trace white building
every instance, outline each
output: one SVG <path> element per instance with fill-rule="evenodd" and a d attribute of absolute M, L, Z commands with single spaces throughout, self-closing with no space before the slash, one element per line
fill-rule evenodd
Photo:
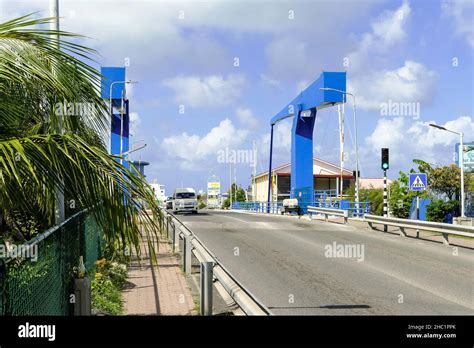
<path fill-rule="evenodd" d="M 165 192 L 165 185 L 158 184 L 155 179 L 154 182 L 149 184 L 151 187 L 155 195 L 156 199 L 160 205 L 164 204 L 167 198 Z"/>
<path fill-rule="evenodd" d="M 383 189 L 384 185 L 383 187 L 384 179 L 382 178 L 360 178 L 359 180 L 359 184 L 361 189 Z M 392 182 L 392 180 L 388 179 L 387 180 L 387 188 Z"/>

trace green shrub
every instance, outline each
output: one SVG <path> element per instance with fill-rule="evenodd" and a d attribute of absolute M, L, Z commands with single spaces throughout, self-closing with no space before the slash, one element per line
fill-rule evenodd
<path fill-rule="evenodd" d="M 389 197 L 389 202 L 390 212 L 392 216 L 399 218 L 409 218 L 412 201 L 412 198 L 417 195 L 414 191 L 410 191 L 407 186 L 402 184 L 399 180 L 395 180 L 390 184 L 389 189 L 390 194 Z"/>
<path fill-rule="evenodd" d="M 97 261 L 96 262 L 96 271 L 92 283 L 92 307 L 96 311 L 111 315 L 119 315 L 123 313 L 123 305 L 122 290 L 126 282 L 127 276 L 127 269 L 125 264 L 117 262 L 112 262 L 102 259 Z"/>
<path fill-rule="evenodd" d="M 123 310 L 123 301 L 121 291 L 115 286 L 111 280 L 101 277 L 96 277 L 92 282 L 92 307 L 96 310 L 103 313 L 111 315 L 118 315 L 122 314 Z"/>
<path fill-rule="evenodd" d="M 371 214 L 378 215 L 383 215 L 383 189 L 378 189 L 371 187 L 367 188 L 360 189 L 359 194 L 359 198 L 361 202 L 368 201 L 370 202 L 370 208 Z M 355 203 L 355 187 L 356 186 L 352 185 L 344 192 L 348 195 L 347 199 Z"/>
<path fill-rule="evenodd" d="M 442 200 L 433 200 L 427 207 L 427 220 L 435 222 L 444 222 L 445 218 L 448 213 L 454 213 L 458 208 L 460 202 L 454 201 L 448 201 L 446 202 Z"/>

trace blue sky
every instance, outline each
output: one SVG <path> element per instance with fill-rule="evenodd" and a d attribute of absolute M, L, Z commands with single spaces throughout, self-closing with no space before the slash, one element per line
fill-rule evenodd
<path fill-rule="evenodd" d="M 219 159 L 219 154 L 226 150 L 251 150 L 253 141 L 257 141 L 257 171 L 265 170 L 268 164 L 269 119 L 323 71 L 347 71 L 348 87 L 357 97 L 358 125 L 362 177 L 380 177 L 380 147 L 389 147 L 391 154 L 390 178 L 396 178 L 399 170 L 410 170 L 413 158 L 424 159 L 432 163 L 445 164 L 452 162 L 456 136 L 428 127 L 428 123 L 435 122 L 465 133 L 466 141 L 474 140 L 473 95 L 474 1 L 357 1 L 167 1 L 118 0 L 112 1 L 64 0 L 60 3 L 61 29 L 89 36 L 82 42 L 98 51 L 99 66 L 122 66 L 127 63 L 127 77 L 140 82 L 128 89 L 132 116 L 132 141 L 144 140 L 149 145 L 133 157 L 152 162 L 146 170 L 148 179 L 165 184 L 168 192 L 181 185 L 205 189 L 207 179 L 212 173 L 221 177 L 223 189 L 229 186 L 229 164 Z M 314 137 L 314 155 L 325 160 L 339 163 L 339 141 L 337 108 L 318 111 Z M 48 16 L 48 0 L 22 1 L 0 0 L 0 21 L 40 10 L 39 15 Z M 289 162 L 291 120 L 278 125 L 275 131 L 275 165 Z M 354 165 L 352 110 L 350 102 L 346 108 L 346 167 L 352 169 Z M 410 103 L 418 112 L 382 114 L 382 105 Z M 249 163 L 239 163 L 237 167 L 237 182 L 249 186 L 252 169 Z M 180 105 L 184 106 L 184 113 L 180 113 Z"/>

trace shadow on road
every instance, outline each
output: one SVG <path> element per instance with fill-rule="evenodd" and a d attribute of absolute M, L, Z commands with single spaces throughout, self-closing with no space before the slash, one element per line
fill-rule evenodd
<path fill-rule="evenodd" d="M 372 308 L 371 306 L 367 305 L 325 305 L 323 306 L 272 306 L 267 308 L 272 309 L 316 309 L 320 308 L 325 309 L 363 309 Z"/>

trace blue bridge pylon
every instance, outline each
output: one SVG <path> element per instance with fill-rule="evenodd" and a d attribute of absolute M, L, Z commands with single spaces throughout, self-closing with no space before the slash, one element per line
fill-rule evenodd
<path fill-rule="evenodd" d="M 268 202 L 270 204 L 272 179 L 271 181 L 273 140 L 273 131 L 274 125 L 286 118 L 293 117 L 291 148 L 291 198 L 298 198 L 302 192 L 310 192 L 311 198 L 314 190 L 313 177 L 313 133 L 317 111 L 322 108 L 331 107 L 345 102 L 346 80 L 346 72 L 322 72 L 319 78 L 312 83 L 278 113 L 271 120 L 270 157 L 269 161 Z M 328 88 L 336 90 L 324 90 Z"/>

